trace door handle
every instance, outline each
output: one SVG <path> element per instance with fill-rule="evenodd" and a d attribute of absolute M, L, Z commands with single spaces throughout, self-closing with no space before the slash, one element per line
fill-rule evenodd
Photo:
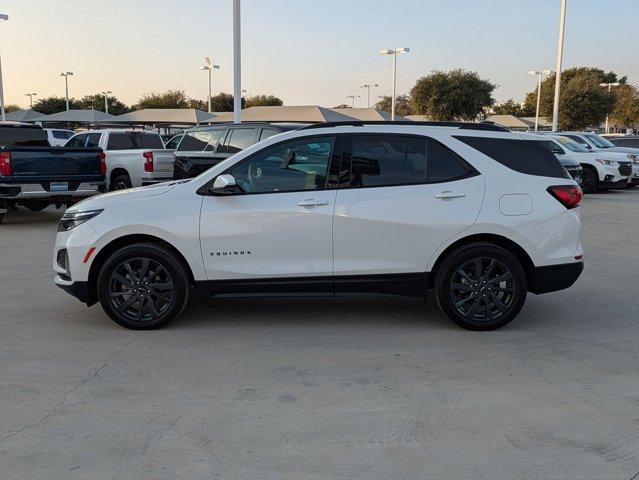
<path fill-rule="evenodd" d="M 463 192 L 444 191 L 437 194 L 435 194 L 435 198 L 444 199 L 448 199 L 465 197 L 467 194 L 464 192 Z"/>
<path fill-rule="evenodd" d="M 299 206 L 306 207 L 323 206 L 328 205 L 329 201 L 321 201 L 313 199 L 307 199 L 300 201 L 296 204 Z"/>

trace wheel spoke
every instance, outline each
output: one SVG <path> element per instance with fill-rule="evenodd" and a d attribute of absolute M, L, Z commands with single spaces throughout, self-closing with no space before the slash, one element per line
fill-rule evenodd
<path fill-rule="evenodd" d="M 506 293 L 514 293 L 515 291 L 516 290 L 512 287 L 506 287 L 506 288 L 497 286 L 493 288 L 493 291 L 496 291 Z"/>
<path fill-rule="evenodd" d="M 469 285 L 457 283 L 452 283 L 451 285 L 451 289 L 456 291 L 460 291 L 467 292 L 471 291 L 472 289 Z"/>
<path fill-rule="evenodd" d="M 140 321 L 142 318 L 144 303 L 145 305 L 146 300 L 145 298 L 143 298 L 138 301 L 137 317 Z"/>
<path fill-rule="evenodd" d="M 115 280 L 120 283 L 126 287 L 131 288 L 132 284 L 130 280 L 123 276 L 119 274 L 114 272 L 112 276 L 112 280 Z"/>
<path fill-rule="evenodd" d="M 500 312 L 504 313 L 507 311 L 508 307 L 497 295 L 493 294 L 492 293 L 491 297 L 495 305 Z"/>
<path fill-rule="evenodd" d="M 466 272 L 461 269 L 459 269 L 458 272 L 462 277 L 470 283 L 473 283 L 474 281 Z"/>
<path fill-rule="evenodd" d="M 475 298 L 471 295 L 455 303 L 455 307 L 459 307 L 474 299 Z"/>
<path fill-rule="evenodd" d="M 493 270 L 497 263 L 495 259 L 491 259 L 491 262 L 485 274 L 483 275 L 482 279 L 484 280 L 488 280 L 489 275 L 491 274 Z"/>
<path fill-rule="evenodd" d="M 468 310 L 465 315 L 466 317 L 470 317 L 474 314 L 480 303 L 480 299 L 478 298 L 476 298 L 474 303 L 473 304 Z"/>
<path fill-rule="evenodd" d="M 475 268 L 475 279 L 477 280 L 481 280 L 482 276 L 481 271 L 482 273 L 482 262 L 481 258 L 476 258 L 472 260 Z"/>
<path fill-rule="evenodd" d="M 139 276 L 137 277 L 141 280 L 145 277 L 148 271 L 149 265 L 149 259 L 145 258 L 142 259 L 142 264 L 139 271 Z"/>
<path fill-rule="evenodd" d="M 111 292 L 111 298 L 115 298 L 127 295 L 131 295 L 131 291 L 129 290 L 125 291 Z"/>
<path fill-rule="evenodd" d="M 156 290 L 171 290 L 175 287 L 174 286 L 172 281 L 166 281 L 168 282 L 154 283 L 149 284 L 149 287 Z"/>
<path fill-rule="evenodd" d="M 131 266 L 129 262 L 125 262 L 124 265 L 125 268 L 129 274 L 131 278 L 131 281 L 135 281 L 139 279 L 138 278 L 133 271 Z"/>
<path fill-rule="evenodd" d="M 487 320 L 492 321 L 493 319 L 493 314 L 491 309 L 490 309 L 488 301 L 485 298 L 483 301 L 485 307 L 486 317 Z"/>
<path fill-rule="evenodd" d="M 499 276 L 492 279 L 490 279 L 490 283 L 494 284 L 498 284 L 505 281 L 511 280 L 513 277 L 512 273 L 508 270 L 507 272 Z"/>
<path fill-rule="evenodd" d="M 117 311 L 120 313 L 124 313 L 137 299 L 137 297 L 132 297 L 118 305 L 117 306 Z"/>

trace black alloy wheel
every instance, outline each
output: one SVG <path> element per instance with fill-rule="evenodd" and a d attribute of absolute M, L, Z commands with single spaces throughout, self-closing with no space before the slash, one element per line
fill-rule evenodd
<path fill-rule="evenodd" d="M 472 330 L 494 330 L 506 324 L 516 317 L 525 302 L 527 290 L 526 276 L 522 265 L 512 253 L 499 246 L 485 243 L 476 243 L 461 247 L 450 254 L 442 263 L 437 274 L 435 284 L 435 295 L 440 308 L 447 317 L 464 328 Z"/>

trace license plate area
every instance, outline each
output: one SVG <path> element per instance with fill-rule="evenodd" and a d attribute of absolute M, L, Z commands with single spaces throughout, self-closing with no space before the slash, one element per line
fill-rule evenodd
<path fill-rule="evenodd" d="M 69 189 L 68 182 L 51 182 L 49 186 L 49 190 L 53 192 L 66 191 L 70 190 Z"/>

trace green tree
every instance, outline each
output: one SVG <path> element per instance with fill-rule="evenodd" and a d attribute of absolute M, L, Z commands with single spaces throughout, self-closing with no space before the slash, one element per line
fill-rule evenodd
<path fill-rule="evenodd" d="M 279 106 L 283 105 L 283 101 L 279 98 L 273 95 L 255 95 L 245 98 L 245 104 L 246 108 L 257 106 Z"/>
<path fill-rule="evenodd" d="M 64 97 L 50 96 L 52 97 L 45 97 L 41 98 L 34 102 L 33 109 L 43 114 L 47 115 L 60 112 L 66 110 L 66 102 Z M 74 109 L 78 108 L 78 103 L 76 99 L 70 97 L 69 102 L 69 108 Z"/>
<path fill-rule="evenodd" d="M 575 67 L 563 71 L 561 77 L 561 92 L 558 125 L 559 130 L 577 130 L 593 126 L 597 126 L 605 119 L 606 113 L 610 111 L 614 104 L 614 93 L 610 93 L 598 84 L 605 82 L 626 82 L 626 77 L 618 78 L 614 72 L 605 72 L 601 69 L 590 67 Z M 542 82 L 540 101 L 540 115 L 546 117 L 549 122 L 552 118 L 554 95 L 555 74 L 553 73 Z M 529 98 L 531 103 L 536 100 L 536 90 L 527 94 L 527 104 Z"/>
<path fill-rule="evenodd" d="M 85 109 L 92 109 L 104 112 L 105 111 L 104 104 L 104 95 L 97 93 L 92 95 L 86 95 L 77 101 L 78 107 L 76 108 Z M 108 96 L 107 99 L 109 115 L 119 115 L 130 112 L 130 108 L 114 96 Z"/>
<path fill-rule="evenodd" d="M 6 105 L 5 106 L 5 111 L 6 113 L 10 113 L 21 109 L 20 108 L 17 104 L 8 104 Z"/>
<path fill-rule="evenodd" d="M 212 112 L 228 112 L 233 111 L 234 107 L 234 98 L 232 94 L 220 92 L 218 95 L 212 96 Z M 241 108 L 245 108 L 245 100 L 243 97 L 241 100 Z"/>
<path fill-rule="evenodd" d="M 512 115 L 518 117 L 527 116 L 523 114 L 524 108 L 517 102 L 511 98 L 500 104 L 496 105 L 492 107 L 494 114 L 501 115 Z"/>
<path fill-rule="evenodd" d="M 397 95 L 396 98 L 395 112 L 397 115 L 404 116 L 410 115 L 412 112 L 410 101 L 408 95 Z M 384 111 L 390 113 L 392 108 L 392 100 L 391 96 L 381 96 L 375 106 L 378 110 Z"/>
<path fill-rule="evenodd" d="M 133 108 L 136 110 L 150 108 L 163 108 L 168 109 L 189 108 L 189 100 L 184 91 L 180 89 L 169 90 L 160 93 L 154 92 L 146 93 L 142 95 L 137 103 Z"/>
<path fill-rule="evenodd" d="M 480 78 L 477 72 L 473 72 L 460 69 L 455 69 L 448 72 L 436 71 L 417 80 L 415 85 L 410 92 L 411 105 L 413 113 L 427 116 L 437 121 L 464 120 L 472 121 L 476 119 L 478 115 L 486 113 L 489 107 L 495 102 L 491 95 L 496 86 L 488 80 Z"/>
<path fill-rule="evenodd" d="M 617 129 L 625 127 L 634 127 L 639 125 L 639 92 L 636 87 L 627 84 L 623 84 L 614 89 L 615 102 L 612 111 L 610 112 L 609 119 L 613 126 Z"/>
<path fill-rule="evenodd" d="M 206 101 L 197 99 L 192 99 L 192 98 L 188 100 L 188 108 L 192 108 L 204 111 L 208 111 L 208 98 Z"/>

